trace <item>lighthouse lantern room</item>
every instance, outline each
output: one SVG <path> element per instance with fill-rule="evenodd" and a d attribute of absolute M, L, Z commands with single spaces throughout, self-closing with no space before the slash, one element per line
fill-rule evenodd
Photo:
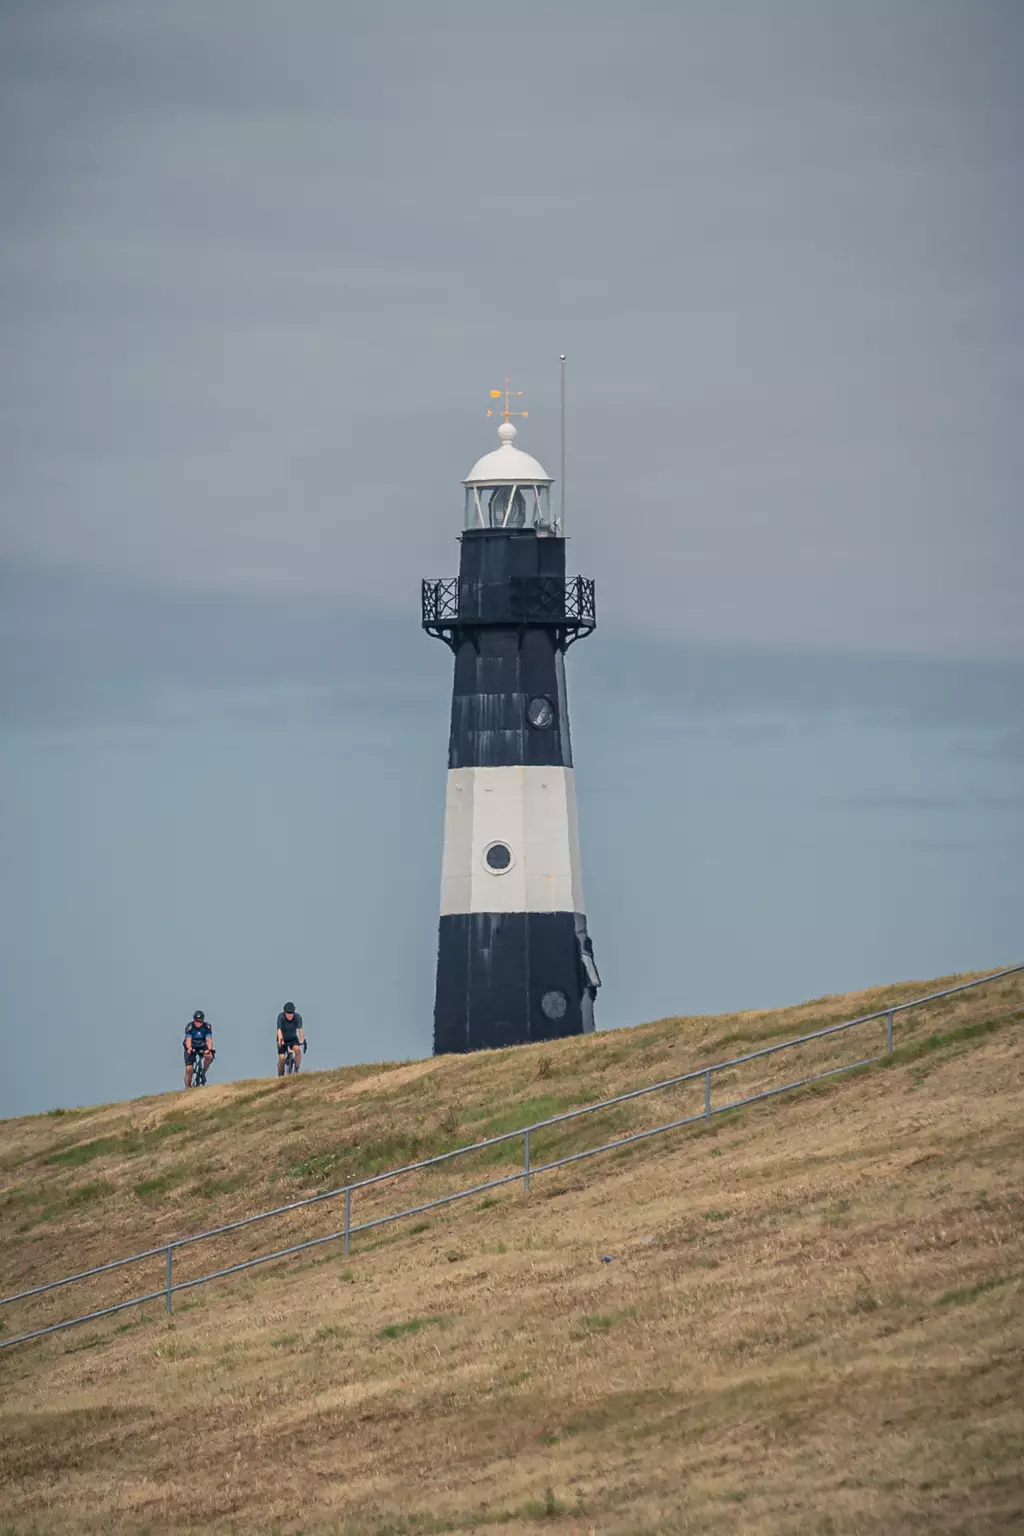
<path fill-rule="evenodd" d="M 566 580 L 564 531 L 551 503 L 552 479 L 537 460 L 519 448 L 506 392 L 497 449 L 480 458 L 464 481 L 465 509 L 459 576 L 422 582 L 422 627 L 452 648 L 454 663 L 434 1024 L 435 1054 L 509 1045 L 590 1032 L 599 977 L 586 921 L 581 880 L 578 822 L 564 664 L 568 646 L 595 627 L 594 582 L 579 576 Z"/>
<path fill-rule="evenodd" d="M 534 528 L 538 533 L 558 534 L 562 529 L 552 520 L 550 506 L 551 480 L 537 460 L 515 446 L 517 431 L 511 421 L 503 421 L 498 430 L 500 447 L 479 460 L 465 480 L 465 529 Z"/>

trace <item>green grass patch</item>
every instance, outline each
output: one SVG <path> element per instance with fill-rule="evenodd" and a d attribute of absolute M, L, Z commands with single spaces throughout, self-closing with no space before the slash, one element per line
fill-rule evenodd
<path fill-rule="evenodd" d="M 584 1315 L 575 1326 L 578 1331 L 577 1336 L 582 1336 L 608 1333 L 614 1325 L 614 1318 L 608 1314 Z"/>
<path fill-rule="evenodd" d="M 746 1043 L 761 1039 L 760 1035 L 753 1035 L 749 1032 L 739 1031 L 734 1031 L 719 1037 L 715 1040 L 708 1043 L 707 1054 L 713 1055 L 725 1050 L 729 1046 L 741 1043 Z"/>
<path fill-rule="evenodd" d="M 19 1211 L 26 1210 L 33 1206 L 45 1204 L 52 1192 L 44 1186 L 20 1186 L 6 1192 L 0 1202 L 0 1211 L 15 1213 Z"/>
<path fill-rule="evenodd" d="M 104 1342 L 104 1335 L 96 1333 L 92 1334 L 84 1334 L 74 1337 L 65 1344 L 63 1354 L 68 1355 L 89 1350 L 98 1346 Z"/>
<path fill-rule="evenodd" d="M 79 1143 L 52 1153 L 42 1159 L 43 1163 L 49 1166 L 63 1166 L 74 1167 L 81 1166 L 99 1157 L 118 1155 L 127 1155 L 142 1148 L 129 1144 L 128 1138 L 120 1137 L 104 1137 L 89 1142 Z"/>
<path fill-rule="evenodd" d="M 131 1320 L 119 1324 L 113 1329 L 114 1335 L 123 1335 L 134 1331 L 154 1321 L 154 1317 L 146 1315 L 140 1312 Z"/>
<path fill-rule="evenodd" d="M 392 1169 L 450 1149 L 447 1141 L 436 1133 L 432 1136 L 403 1130 L 379 1135 L 359 1144 L 340 1146 L 307 1156 L 301 1163 L 291 1165 L 286 1168 L 289 1177 L 342 1186 L 363 1177 Z"/>
<path fill-rule="evenodd" d="M 138 1182 L 134 1186 L 134 1193 L 140 1199 L 145 1201 L 157 1199 L 186 1181 L 192 1170 L 187 1167 L 177 1167 L 167 1170 L 163 1173 Z"/>
<path fill-rule="evenodd" d="M 1012 1282 L 1020 1277 L 1016 1275 L 1006 1275 L 987 1279 L 970 1286 L 949 1291 L 940 1296 L 936 1304 L 940 1306 L 957 1306 L 969 1304 L 985 1294 Z"/>
<path fill-rule="evenodd" d="M 404 1336 L 418 1333 L 428 1326 L 444 1326 L 449 1320 L 447 1315 L 438 1314 L 422 1318 L 413 1318 L 406 1321 L 387 1325 L 380 1330 L 379 1336 L 384 1339 L 393 1340 Z"/>
<path fill-rule="evenodd" d="M 581 1151 L 597 1147 L 639 1126 L 634 1105 L 618 1105 L 590 1116 L 586 1115 L 538 1131 L 531 1136 L 531 1165 L 535 1168 Z M 506 1125 L 520 1119 L 522 1128 L 582 1104 L 597 1102 L 597 1095 L 589 1092 L 579 1096 L 575 1105 L 568 1101 L 526 1101 L 493 1120 L 490 1127 L 485 1127 L 488 1135 L 505 1134 L 504 1130 L 493 1131 L 494 1124 Z M 523 1143 L 519 1138 L 480 1149 L 477 1155 L 478 1162 L 485 1166 L 508 1164 L 521 1168 L 523 1162 Z M 544 1112 L 537 1114 L 539 1103 L 545 1104 Z"/>
<path fill-rule="evenodd" d="M 107 1181 L 98 1180 L 87 1184 L 73 1187 L 64 1195 L 62 1203 L 65 1210 L 74 1210 L 90 1204 L 106 1195 L 114 1192 L 114 1185 Z"/>
<path fill-rule="evenodd" d="M 522 1100 L 495 1115 L 480 1125 L 480 1135 L 484 1139 L 523 1129 L 536 1122 L 547 1119 L 596 1100 L 599 1095 L 583 1092 L 563 1097 L 545 1096 Z"/>
<path fill-rule="evenodd" d="M 184 1121 L 168 1118 L 141 1134 L 147 1145 L 157 1144 L 168 1137 L 187 1133 L 190 1129 L 189 1125 Z"/>
<path fill-rule="evenodd" d="M 1024 1009 L 1015 1009 L 999 1017 L 979 1021 L 945 1031 L 934 1033 L 921 1040 L 896 1047 L 891 1055 L 884 1058 L 882 1065 L 905 1064 L 914 1062 L 929 1054 L 977 1039 L 996 1032 L 1010 1022 L 1024 1016 Z"/>
<path fill-rule="evenodd" d="M 681 1128 L 694 1138 L 708 1137 L 717 1137 L 722 1131 L 731 1127 L 736 1123 L 743 1113 L 743 1107 L 718 1111 L 714 1110 L 710 1121 L 703 1117 L 700 1122 L 695 1121 L 691 1127 Z"/>
<path fill-rule="evenodd" d="M 151 1150 L 169 1136 L 184 1134 L 192 1128 L 183 1121 L 168 1119 L 144 1131 L 129 1130 L 117 1136 L 107 1136 L 61 1146 L 40 1158 L 45 1166 L 78 1167 L 102 1157 L 132 1157 Z"/>
<path fill-rule="evenodd" d="M 555 1519 L 562 1515 L 570 1512 L 569 1507 L 557 1498 L 551 1486 L 547 1486 L 542 1499 L 528 1500 L 523 1504 L 518 1512 L 521 1518 L 529 1520 L 548 1519 Z"/>
<path fill-rule="evenodd" d="M 205 1199 L 211 1199 L 219 1195 L 234 1192 L 246 1186 L 250 1181 L 250 1175 L 243 1173 L 223 1178 L 208 1177 L 189 1188 L 189 1194 Z"/>
<path fill-rule="evenodd" d="M 108 1195 L 114 1193 L 115 1186 L 106 1180 L 98 1180 L 87 1184 L 76 1186 L 58 1194 L 40 1214 L 38 1220 L 45 1222 L 83 1208 Z"/>

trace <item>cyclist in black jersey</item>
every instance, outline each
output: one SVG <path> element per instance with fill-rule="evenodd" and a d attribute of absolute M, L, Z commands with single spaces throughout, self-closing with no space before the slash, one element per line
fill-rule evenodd
<path fill-rule="evenodd" d="M 301 1058 L 299 1047 L 301 1044 L 301 1053 L 305 1053 L 306 1045 L 301 1014 L 296 1011 L 294 1003 L 286 1002 L 277 1020 L 278 1076 L 284 1076 L 286 1057 L 291 1052 L 295 1070 L 299 1069 Z"/>
<path fill-rule="evenodd" d="M 194 1064 L 197 1056 L 203 1057 L 207 1071 L 214 1057 L 212 1026 L 206 1020 L 203 1010 L 196 1010 L 191 1021 L 186 1025 L 184 1044 L 185 1075 L 184 1080 L 186 1088 L 191 1088 Z"/>

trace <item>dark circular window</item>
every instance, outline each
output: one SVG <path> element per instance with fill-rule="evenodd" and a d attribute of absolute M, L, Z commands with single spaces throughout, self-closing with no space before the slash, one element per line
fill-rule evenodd
<path fill-rule="evenodd" d="M 500 842 L 495 842 L 488 847 L 485 853 L 485 863 L 490 870 L 497 873 L 505 872 L 512 864 L 512 855 L 508 846 Z"/>
<path fill-rule="evenodd" d="M 555 710 L 552 701 L 544 696 L 539 696 L 531 698 L 527 706 L 527 718 L 530 725 L 539 730 L 552 728 L 555 718 Z"/>
<path fill-rule="evenodd" d="M 554 1022 L 561 1020 L 566 1014 L 568 1006 L 568 997 L 563 991 L 555 989 L 545 992 L 541 999 L 541 1009 L 547 1019 Z"/>

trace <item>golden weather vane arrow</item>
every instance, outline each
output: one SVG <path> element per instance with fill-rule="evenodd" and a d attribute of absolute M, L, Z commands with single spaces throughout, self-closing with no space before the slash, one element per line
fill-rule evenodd
<path fill-rule="evenodd" d="M 498 414 L 507 422 L 511 416 L 528 417 L 528 411 L 514 411 L 509 408 L 509 399 L 522 397 L 524 391 L 520 390 L 515 391 L 510 389 L 510 380 L 506 376 L 504 389 L 492 389 L 489 396 L 493 400 L 499 400 L 504 394 L 504 409 L 496 408 L 489 408 L 486 413 L 487 417 Z"/>

